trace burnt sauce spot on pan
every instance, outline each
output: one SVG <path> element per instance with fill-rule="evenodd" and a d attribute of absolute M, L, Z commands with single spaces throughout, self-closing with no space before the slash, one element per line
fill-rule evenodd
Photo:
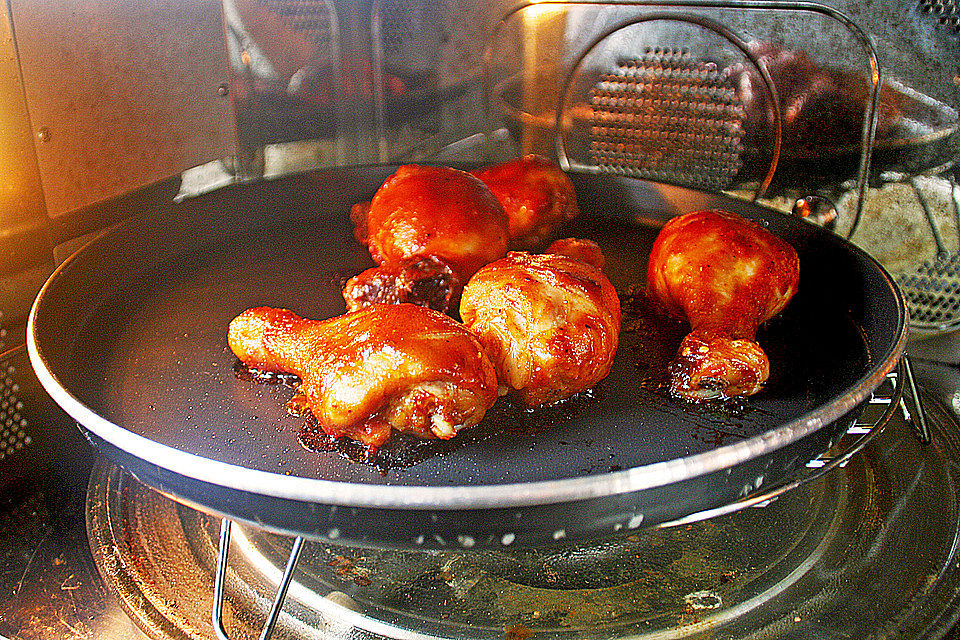
<path fill-rule="evenodd" d="M 286 403 L 289 414 L 301 417 L 304 421 L 298 433 L 298 442 L 307 450 L 315 453 L 334 452 L 354 462 L 372 465 L 385 474 L 391 470 L 407 468 L 430 458 L 447 454 L 499 434 L 507 434 L 522 437 L 531 437 L 573 418 L 585 407 L 597 401 L 602 391 L 596 388 L 578 394 L 549 406 L 532 409 L 510 396 L 502 398 L 488 412 L 479 424 L 459 431 L 456 437 L 449 440 L 428 440 L 404 433 L 395 433 L 387 443 L 376 450 L 347 437 L 333 437 L 324 432 L 302 394 L 297 393 Z M 301 382 L 296 375 L 263 371 L 249 367 L 237 359 L 233 367 L 237 379 L 264 384 L 281 384 L 296 389 Z"/>
<path fill-rule="evenodd" d="M 390 440 L 376 450 L 349 438 L 330 436 L 324 432 L 315 417 L 305 405 L 300 405 L 300 414 L 305 420 L 298 433 L 298 440 L 303 447 L 312 452 L 335 452 L 354 462 L 374 465 L 385 475 L 392 469 L 401 469 L 409 467 L 434 457 L 445 455 L 497 435 L 506 434 L 521 437 L 531 437 L 575 416 L 583 406 L 594 401 L 596 392 L 586 391 L 544 408 L 530 409 L 510 397 L 502 398 L 487 413 L 480 423 L 472 427 L 460 430 L 454 438 L 447 440 L 422 439 L 406 433 L 394 433 Z"/>
<path fill-rule="evenodd" d="M 751 397 L 701 403 L 673 398 L 670 393 L 668 364 L 675 356 L 681 340 L 690 330 L 689 323 L 668 317 L 641 287 L 637 287 L 624 296 L 621 350 L 627 348 L 642 391 L 661 401 L 662 411 L 673 414 L 684 414 L 693 439 L 720 447 L 730 440 L 747 437 L 749 431 L 738 427 L 747 421 L 777 414 L 770 407 L 779 400 L 789 398 L 797 404 L 814 408 L 835 394 L 837 388 L 852 383 L 869 364 L 870 358 L 866 339 L 861 329 L 849 314 L 835 309 L 827 310 L 816 298 L 816 292 L 801 290 L 783 312 L 760 327 L 757 340 L 771 361 L 770 377 L 761 392 Z"/>
<path fill-rule="evenodd" d="M 672 396 L 669 391 L 669 363 L 676 354 L 682 339 L 690 330 L 688 323 L 669 317 L 649 296 L 643 287 L 634 287 L 622 300 L 623 323 L 620 349 L 628 351 L 638 388 L 659 404 L 663 411 L 684 416 L 692 439 L 716 446 L 745 437 L 745 431 L 737 422 L 763 411 L 742 398 L 704 403 L 689 402 Z"/>

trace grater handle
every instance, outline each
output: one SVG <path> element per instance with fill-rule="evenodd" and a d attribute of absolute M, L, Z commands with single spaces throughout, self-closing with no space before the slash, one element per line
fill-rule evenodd
<path fill-rule="evenodd" d="M 913 191 L 923 210 L 924 216 L 933 236 L 937 249 L 937 260 L 946 260 L 949 256 L 949 252 L 946 247 L 945 242 L 928 204 L 927 199 L 921 191 L 916 179 L 911 177 L 909 181 Z M 954 197 L 954 202 L 956 206 L 956 200 Z"/>

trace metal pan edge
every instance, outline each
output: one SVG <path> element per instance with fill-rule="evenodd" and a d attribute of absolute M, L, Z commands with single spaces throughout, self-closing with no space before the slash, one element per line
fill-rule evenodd
<path fill-rule="evenodd" d="M 899 337 L 883 359 L 826 410 L 805 415 L 755 437 L 719 447 L 707 453 L 594 476 L 538 482 L 480 486 L 377 486 L 289 476 L 232 465 L 178 450 L 137 435 L 101 417 L 75 398 L 56 376 L 46 358 L 36 332 L 37 317 L 45 311 L 45 301 L 55 283 L 68 275 L 72 265 L 85 250 L 81 250 L 62 264 L 43 287 L 34 304 L 28 320 L 28 353 L 41 383 L 54 400 L 86 430 L 122 451 L 136 451 L 143 462 L 187 478 L 232 490 L 277 498 L 327 505 L 376 509 L 429 510 L 438 511 L 520 507 L 559 504 L 634 493 L 726 470 L 802 439 L 845 415 L 869 397 L 900 359 L 907 339 L 905 308 L 898 290 L 888 275 L 885 279 L 900 307 Z M 87 247 L 96 247 L 100 238 Z"/>

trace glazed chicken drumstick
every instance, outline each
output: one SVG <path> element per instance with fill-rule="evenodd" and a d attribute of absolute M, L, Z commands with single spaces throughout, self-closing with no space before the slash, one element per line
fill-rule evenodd
<path fill-rule="evenodd" d="M 369 457 L 397 431 L 408 432 L 425 439 L 450 439 L 461 429 L 477 424 L 496 400 L 498 388 L 495 370 L 477 339 L 460 324 L 439 312 L 409 304 L 379 304 L 323 321 L 304 319 L 288 310 L 263 307 L 250 309 L 233 319 L 228 330 L 228 342 L 235 355 L 248 367 L 263 372 L 295 373 L 301 380 L 299 391 L 324 432 L 333 437 L 346 436 L 367 445 Z"/>
<path fill-rule="evenodd" d="M 410 302 L 445 312 L 457 301 L 462 286 L 482 266 L 506 254 L 508 238 L 508 220 L 503 207 L 486 185 L 468 173 L 451 168 L 414 165 L 403 165 L 385 181 L 369 203 L 362 203 L 354 207 L 352 214 L 357 239 L 367 246 L 373 259 L 379 266 L 363 272 L 348 281 L 343 292 L 348 310 L 353 311 L 369 304 Z"/>
<path fill-rule="evenodd" d="M 502 386 L 515 391 L 528 406 L 535 406 L 553 403 L 590 388 L 609 374 L 618 345 L 621 317 L 620 303 L 613 286 L 596 265 L 565 255 L 510 252 L 506 257 L 492 263 L 477 272 L 465 288 L 459 309 L 465 325 L 478 336 L 495 366 Z M 566 249 L 576 245 L 582 253 L 589 241 L 563 244 Z M 601 263 L 602 257 L 595 245 L 590 255 Z"/>
<path fill-rule="evenodd" d="M 689 321 L 692 331 L 682 340 L 677 356 L 670 365 L 671 389 L 674 394 L 692 400 L 704 400 L 752 395 L 759 391 L 769 375 L 769 359 L 755 340 L 759 326 L 783 310 L 797 290 L 799 277 L 799 259 L 793 247 L 756 224 L 732 213 L 721 211 L 698 211 L 674 218 L 664 226 L 653 245 L 648 264 L 648 285 L 650 293 L 671 315 Z"/>
<path fill-rule="evenodd" d="M 555 163 L 541 156 L 531 154 L 512 161 L 475 170 L 471 173 L 481 179 L 491 190 L 504 207 L 509 221 L 509 231 L 512 247 L 527 249 L 543 242 L 551 236 L 560 224 L 577 216 L 579 212 L 574 186 L 569 176 Z"/>

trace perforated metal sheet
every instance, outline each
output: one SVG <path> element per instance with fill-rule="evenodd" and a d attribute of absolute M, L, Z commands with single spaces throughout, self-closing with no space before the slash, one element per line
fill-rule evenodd
<path fill-rule="evenodd" d="M 26 414 L 23 401 L 19 397 L 21 387 L 19 381 L 20 372 L 6 353 L 11 345 L 4 313 L 0 310 L 0 463 L 22 451 L 34 441 L 29 431 L 31 426 Z"/>
<path fill-rule="evenodd" d="M 919 0 L 918 10 L 921 14 L 930 16 L 936 20 L 938 26 L 951 31 L 955 35 L 960 34 L 960 9 L 953 0 Z"/>
<path fill-rule="evenodd" d="M 605 74 L 590 92 L 591 119 L 590 128 L 590 151 L 593 162 L 605 171 L 717 190 L 727 187 L 742 166 L 744 108 L 731 81 L 717 66 L 692 58 L 685 49 L 651 48 L 640 58 L 620 65 L 613 73 Z"/>
<path fill-rule="evenodd" d="M 911 327 L 919 331 L 933 332 L 950 330 L 960 325 L 960 254 L 954 254 L 948 258 L 925 262 L 916 273 L 901 275 L 897 281 L 905 298 L 910 315 Z"/>
<path fill-rule="evenodd" d="M 29 432 L 31 425 L 23 412 L 24 405 L 17 395 L 21 387 L 17 381 L 18 372 L 15 367 L 5 362 L 0 362 L 0 390 L 2 397 L 0 401 L 0 446 L 0 461 L 16 454 L 24 448 L 32 444 L 33 439 Z"/>

